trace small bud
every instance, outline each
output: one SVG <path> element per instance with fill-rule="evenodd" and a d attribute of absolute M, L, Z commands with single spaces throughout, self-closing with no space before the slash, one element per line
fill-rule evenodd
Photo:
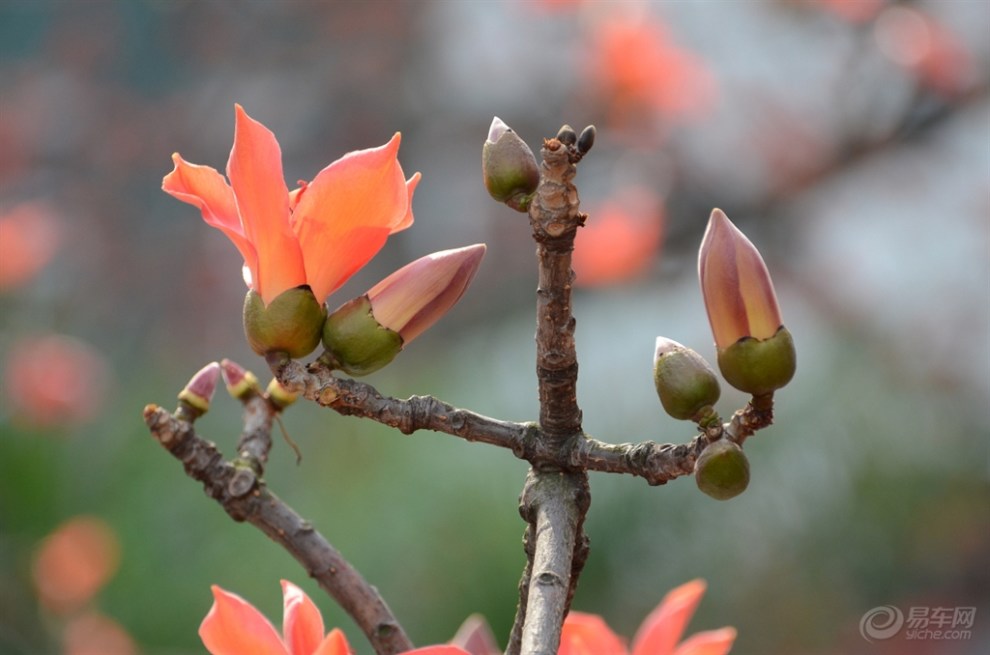
<path fill-rule="evenodd" d="M 249 344 L 256 353 L 263 355 L 274 352 L 284 352 L 293 358 L 301 358 L 312 352 L 320 342 L 320 335 L 327 312 L 308 286 L 301 286 L 284 291 L 266 306 L 261 296 L 252 290 L 247 293 L 244 306 L 244 327 Z"/>
<path fill-rule="evenodd" d="M 528 145 L 510 128 L 496 116 L 491 125 L 488 137 L 483 147 L 483 175 L 486 188 L 493 198 L 518 211 L 525 212 L 539 183 L 540 177 L 539 169 L 536 159 Z"/>
<path fill-rule="evenodd" d="M 280 409 L 283 409 L 294 403 L 298 398 L 298 394 L 287 389 L 279 383 L 277 379 L 273 378 L 268 385 L 266 391 L 270 401 Z"/>
<path fill-rule="evenodd" d="M 238 364 L 228 359 L 223 359 L 220 363 L 221 374 L 223 378 L 229 394 L 236 399 L 242 399 L 250 393 L 257 392 L 259 388 L 258 380 L 254 374 L 246 370 Z"/>
<path fill-rule="evenodd" d="M 207 413 L 220 376 L 220 365 L 216 362 L 211 362 L 198 371 L 178 394 L 179 399 L 201 413 Z"/>
<path fill-rule="evenodd" d="M 796 367 L 796 354 L 791 333 L 782 325 L 772 338 L 760 340 L 746 336 L 718 353 L 718 364 L 724 378 L 733 387 L 756 396 L 765 395 L 786 385 L 793 377 Z"/>
<path fill-rule="evenodd" d="M 573 146 L 577 141 L 577 135 L 574 129 L 569 125 L 566 124 L 561 127 L 556 136 L 556 139 L 566 146 Z"/>
<path fill-rule="evenodd" d="M 675 419 L 698 421 L 705 415 L 711 412 L 711 407 L 718 401 L 720 394 L 720 386 L 714 371 L 705 359 L 691 349 L 665 337 L 657 337 L 654 361 L 654 378 L 657 391 L 665 411 Z"/>
<path fill-rule="evenodd" d="M 758 395 L 768 393 L 786 384 L 792 378 L 796 364 L 796 356 L 791 336 L 784 328 L 770 274 L 758 250 L 729 220 L 721 210 L 715 209 L 712 213 L 699 253 L 699 276 L 703 297 L 719 355 L 719 367 L 728 382 L 738 389 Z M 755 368 L 750 374 L 744 371 L 748 367 Z"/>
<path fill-rule="evenodd" d="M 378 370 L 391 362 L 402 348 L 402 339 L 398 333 L 383 326 L 376 320 L 371 310 L 371 303 L 366 294 L 350 300 L 329 314 L 323 328 L 322 337 L 323 344 L 331 358 L 333 367 L 353 376 L 363 376 Z"/>
<path fill-rule="evenodd" d="M 582 155 L 587 154 L 594 145 L 596 136 L 596 129 L 594 125 L 588 125 L 580 134 L 577 141 L 577 149 Z"/>
<path fill-rule="evenodd" d="M 747 488 L 750 478 L 748 461 L 742 449 L 735 443 L 723 437 L 707 446 L 695 462 L 695 477 L 698 488 L 707 495 L 718 500 L 727 500 L 740 494 Z"/>

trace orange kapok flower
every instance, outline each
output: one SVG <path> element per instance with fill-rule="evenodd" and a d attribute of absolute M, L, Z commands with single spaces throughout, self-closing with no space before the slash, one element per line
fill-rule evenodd
<path fill-rule="evenodd" d="M 724 655 L 730 651 L 736 636 L 736 629 L 729 627 L 697 633 L 678 644 L 706 589 L 705 581 L 696 579 L 678 587 L 669 592 L 642 624 L 633 640 L 631 652 L 600 616 L 571 611 L 568 615 L 563 626 L 558 655 Z"/>
<path fill-rule="evenodd" d="M 237 105 L 234 141 L 227 167 L 227 180 L 211 167 L 188 163 L 177 153 L 173 154 L 174 170 L 163 178 L 163 191 L 199 208 L 206 223 L 222 231 L 236 246 L 244 259 L 247 284 L 268 304 L 285 291 L 307 284 L 320 303 L 379 252 L 389 235 L 408 227 L 413 223 L 412 196 L 420 177 L 417 172 L 407 181 L 396 157 L 400 142 L 399 132 L 384 146 L 352 152 L 325 167 L 312 181 L 289 193 L 284 180 L 279 144 L 272 132 Z"/>
<path fill-rule="evenodd" d="M 200 627 L 199 634 L 210 655 L 353 655 L 352 651 L 342 630 L 335 628 L 325 635 L 321 613 L 306 593 L 290 582 L 283 580 L 283 631 L 281 636 L 262 613 L 238 595 L 226 591 L 215 585 L 211 587 L 215 601 Z M 425 647 L 409 651 L 402 655 L 468 655 L 465 651 L 453 646 L 440 646 Z"/>

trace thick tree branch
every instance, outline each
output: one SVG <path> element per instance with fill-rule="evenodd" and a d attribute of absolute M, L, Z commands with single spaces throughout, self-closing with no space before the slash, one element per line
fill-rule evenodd
<path fill-rule="evenodd" d="M 184 465 L 187 475 L 203 483 L 207 495 L 216 500 L 235 521 L 248 521 L 289 552 L 319 584 L 359 625 L 377 653 L 391 655 L 411 649 L 413 645 L 382 598 L 319 532 L 267 488 L 259 476 L 270 442 L 270 432 L 273 410 L 266 412 L 260 404 L 250 399 L 246 404 L 246 421 L 240 444 L 241 456 L 237 463 L 226 462 L 215 445 L 197 435 L 191 422 L 177 418 L 158 406 L 150 405 L 144 409 L 144 419 L 153 437 Z M 267 422 L 268 437 L 261 435 Z"/>

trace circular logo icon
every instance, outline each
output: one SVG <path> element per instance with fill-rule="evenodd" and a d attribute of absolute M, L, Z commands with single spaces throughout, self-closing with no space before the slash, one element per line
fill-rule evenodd
<path fill-rule="evenodd" d="M 859 626 L 861 636 L 867 641 L 871 643 L 875 640 L 885 640 L 891 638 L 903 627 L 904 617 L 900 609 L 890 605 L 874 607 L 869 610 L 862 616 Z"/>

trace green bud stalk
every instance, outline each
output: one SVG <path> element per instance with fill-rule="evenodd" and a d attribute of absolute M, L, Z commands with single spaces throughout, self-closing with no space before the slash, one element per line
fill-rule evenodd
<path fill-rule="evenodd" d="M 756 396 L 766 395 L 786 385 L 792 378 L 796 369 L 796 354 L 792 337 L 787 329 L 781 326 L 773 337 L 762 340 L 751 337 L 745 337 L 718 352 L 718 364 L 724 378 L 733 387 Z"/>
<path fill-rule="evenodd" d="M 322 335 L 323 344 L 331 360 L 331 366 L 353 376 L 362 376 L 377 371 L 392 361 L 402 348 L 402 338 L 398 333 L 383 326 L 376 320 L 372 312 L 371 302 L 366 294 L 353 299 L 329 314 L 323 328 Z"/>
<path fill-rule="evenodd" d="M 251 289 L 245 299 L 243 316 L 246 337 L 252 349 L 261 356 L 276 352 L 285 352 L 292 358 L 301 358 L 311 353 L 319 344 L 324 321 L 326 317 L 326 310 L 307 285 L 284 291 L 266 306 L 261 296 Z"/>

